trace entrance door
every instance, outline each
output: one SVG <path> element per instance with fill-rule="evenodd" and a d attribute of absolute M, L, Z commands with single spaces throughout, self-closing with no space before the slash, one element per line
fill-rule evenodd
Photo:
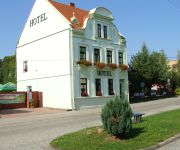
<path fill-rule="evenodd" d="M 124 94 L 124 79 L 120 79 L 119 82 L 119 86 L 120 98 L 121 96 L 121 99 Z"/>

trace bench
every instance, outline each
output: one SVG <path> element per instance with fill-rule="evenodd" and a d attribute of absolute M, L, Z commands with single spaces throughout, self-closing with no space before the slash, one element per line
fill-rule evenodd
<path fill-rule="evenodd" d="M 134 119 L 134 123 L 136 123 L 141 122 L 142 116 L 142 115 L 146 115 L 143 113 L 134 113 L 133 115 Z"/>

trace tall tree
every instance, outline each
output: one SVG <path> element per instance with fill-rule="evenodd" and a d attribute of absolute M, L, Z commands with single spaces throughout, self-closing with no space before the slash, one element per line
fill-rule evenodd
<path fill-rule="evenodd" d="M 0 75 L 1 73 L 2 82 L 3 84 L 9 82 L 17 83 L 16 82 L 16 59 L 15 55 L 11 56 L 8 56 L 4 57 L 3 62 L 2 60 L 1 68 L 0 73 L 1 71 Z"/>
<path fill-rule="evenodd" d="M 146 87 L 149 89 L 151 88 L 152 84 L 164 84 L 166 83 L 168 78 L 168 74 L 167 59 L 164 53 L 164 51 L 157 52 L 155 51 L 151 53 L 150 52 L 145 44 L 144 43 L 140 52 L 139 52 L 131 58 L 130 65 L 137 73 L 138 77 L 139 75 L 140 80 L 144 82 Z"/>
<path fill-rule="evenodd" d="M 2 68 L 2 59 L 0 59 L 0 85 L 3 81 L 2 74 L 2 70 L 1 72 Z"/>

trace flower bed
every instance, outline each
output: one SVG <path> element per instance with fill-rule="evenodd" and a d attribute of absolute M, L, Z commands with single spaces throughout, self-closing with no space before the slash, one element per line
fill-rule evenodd
<path fill-rule="evenodd" d="M 88 96 L 88 93 L 86 92 L 81 92 L 81 96 L 86 97 Z"/>
<path fill-rule="evenodd" d="M 128 66 L 124 64 L 120 64 L 119 67 L 119 69 L 120 67 L 122 71 L 124 71 L 128 69 Z"/>

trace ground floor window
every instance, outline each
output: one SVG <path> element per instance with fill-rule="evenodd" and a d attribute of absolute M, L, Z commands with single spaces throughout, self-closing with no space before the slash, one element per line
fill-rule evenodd
<path fill-rule="evenodd" d="M 113 84 L 113 79 L 108 79 L 108 91 L 109 95 L 114 95 Z"/>
<path fill-rule="evenodd" d="M 120 97 L 124 96 L 123 85 L 124 87 L 124 80 L 120 79 L 119 84 L 120 96 Z"/>
<path fill-rule="evenodd" d="M 81 78 L 80 81 L 81 92 L 81 96 L 88 96 L 87 89 L 87 78 Z"/>
<path fill-rule="evenodd" d="M 96 90 L 96 96 L 102 96 L 101 87 L 101 79 L 97 79 L 95 80 Z"/>

